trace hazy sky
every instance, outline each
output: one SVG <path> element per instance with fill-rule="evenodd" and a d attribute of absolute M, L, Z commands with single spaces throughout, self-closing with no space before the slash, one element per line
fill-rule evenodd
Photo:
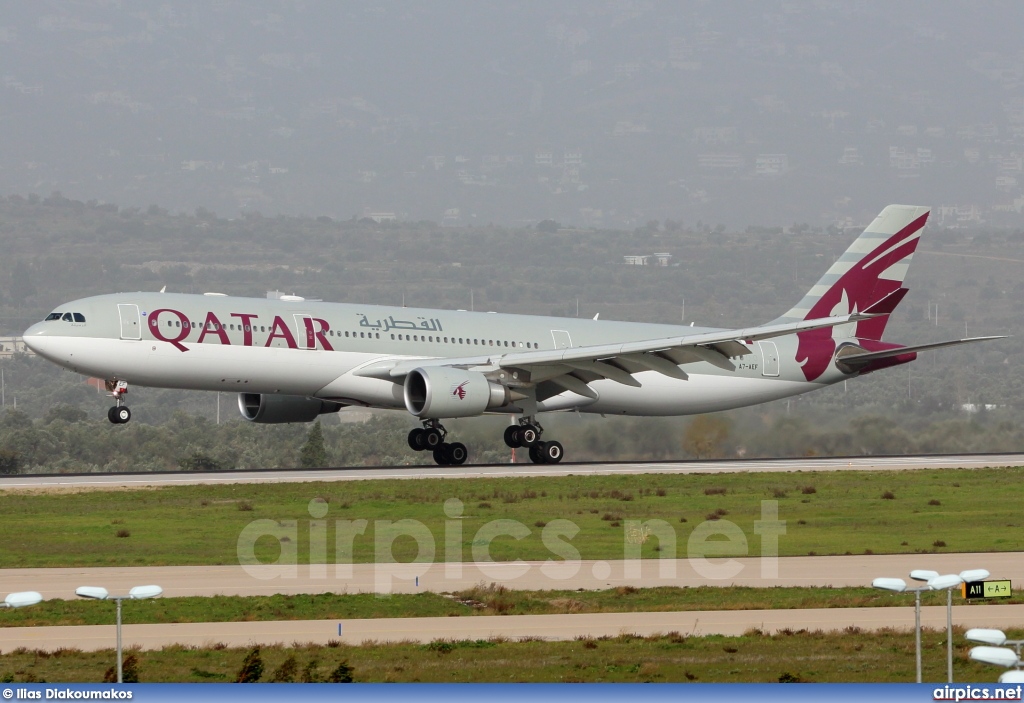
<path fill-rule="evenodd" d="M 719 222 L 732 226 L 862 221 L 889 202 L 974 206 L 987 221 L 1012 223 L 1019 217 L 1024 141 L 1024 47 L 1019 38 L 1024 6 L 1017 2 L 392 2 L 359 3 L 258 0 L 187 3 L 87 1 L 8 4 L 0 20 L 3 83 L 0 87 L 0 193 L 50 193 L 144 207 L 151 203 L 191 212 L 202 205 L 228 217 L 245 211 L 349 217 L 375 213 L 461 224 L 472 222 L 532 223 L 549 217 L 577 225 L 634 226 L 650 219 Z"/>

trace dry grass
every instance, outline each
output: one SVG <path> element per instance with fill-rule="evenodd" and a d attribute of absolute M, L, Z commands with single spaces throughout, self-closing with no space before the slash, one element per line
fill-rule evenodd
<path fill-rule="evenodd" d="M 322 680 L 343 661 L 351 665 L 355 682 L 558 682 L 562 681 L 625 682 L 763 682 L 794 681 L 837 682 L 912 682 L 914 675 L 914 634 L 902 631 L 861 632 L 854 629 L 840 634 L 792 630 L 769 636 L 754 629 L 738 637 L 684 637 L 678 631 L 650 637 L 627 635 L 554 642 L 532 639 L 515 641 L 500 637 L 484 640 L 438 639 L 426 644 L 369 642 L 356 646 L 333 641 L 326 646 L 306 644 L 261 647 L 265 681 L 292 659 L 285 669 L 312 672 Z M 173 646 L 159 650 L 135 652 L 141 682 L 227 682 L 235 679 L 249 648 Z M 0 656 L 0 677 L 12 679 L 12 683 L 28 681 L 67 682 L 101 682 L 114 654 L 112 650 L 85 653 L 66 649 L 52 652 L 25 649 Z M 944 631 L 924 630 L 924 680 L 939 681 L 945 677 Z M 957 682 L 991 682 L 992 667 L 968 661 L 962 634 L 958 629 L 954 671 Z"/>

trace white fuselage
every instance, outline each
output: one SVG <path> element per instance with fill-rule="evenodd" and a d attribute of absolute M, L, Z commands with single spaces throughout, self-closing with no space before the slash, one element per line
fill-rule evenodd
<path fill-rule="evenodd" d="M 25 343 L 40 356 L 79 373 L 153 387 L 317 397 L 346 404 L 392 409 L 405 408 L 402 383 L 356 372 L 384 361 L 476 356 L 499 356 L 512 350 L 545 349 L 650 339 L 703 331 L 695 328 L 622 322 L 323 303 L 174 294 L 138 293 L 85 298 L 59 307 L 55 313 L 76 312 L 86 321 L 55 319 L 38 323 L 25 332 Z M 638 387 L 603 379 L 589 384 L 598 397 L 594 399 L 566 391 L 540 401 L 538 411 L 577 409 L 582 412 L 634 415 L 680 415 L 702 413 L 761 403 L 813 390 L 849 377 L 834 370 L 811 382 L 803 380 L 795 360 L 795 338 L 780 337 L 771 342 L 749 343 L 749 354 L 738 358 L 730 371 L 702 361 L 686 365 L 688 380 L 675 379 L 651 370 L 634 374 Z"/>

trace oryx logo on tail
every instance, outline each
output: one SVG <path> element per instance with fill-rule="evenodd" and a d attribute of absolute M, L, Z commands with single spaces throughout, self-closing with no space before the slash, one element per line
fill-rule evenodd
<path fill-rule="evenodd" d="M 796 360 L 809 382 L 821 376 L 831 363 L 838 339 L 853 338 L 880 340 L 890 314 L 906 293 L 903 283 L 929 213 L 928 207 L 891 205 L 885 208 L 796 306 L 776 321 L 781 322 L 816 319 L 858 312 L 875 313 L 875 317 L 840 327 L 807 331 L 798 334 L 799 343 Z"/>

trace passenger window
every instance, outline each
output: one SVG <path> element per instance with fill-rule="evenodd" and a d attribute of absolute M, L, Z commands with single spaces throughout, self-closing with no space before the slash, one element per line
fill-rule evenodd
<path fill-rule="evenodd" d="M 379 333 L 373 333 L 375 334 L 375 338 L 377 339 L 381 338 L 380 337 Z"/>
<path fill-rule="evenodd" d="M 360 333 L 360 338 L 365 338 L 365 333 L 361 332 Z"/>
<path fill-rule="evenodd" d="M 391 334 L 391 339 L 394 340 L 395 340 L 395 335 L 393 334 Z"/>

